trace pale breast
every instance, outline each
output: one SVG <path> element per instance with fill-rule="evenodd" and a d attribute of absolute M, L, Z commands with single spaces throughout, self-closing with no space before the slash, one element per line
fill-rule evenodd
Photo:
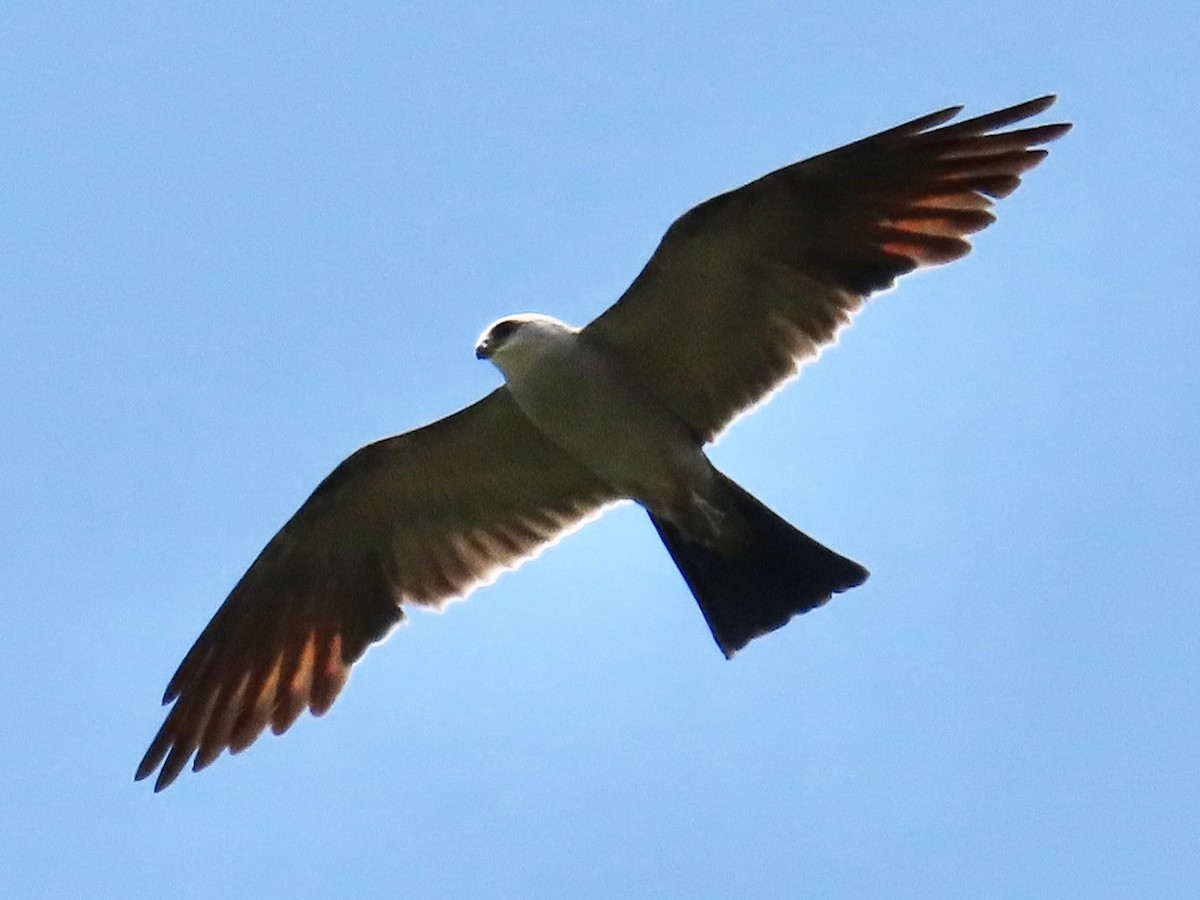
<path fill-rule="evenodd" d="M 505 376 L 518 405 L 541 432 L 607 482 L 633 498 L 648 501 L 667 495 L 681 483 L 704 477 L 709 467 L 698 445 L 685 426 L 632 377 L 592 345 L 574 334 L 538 355 L 537 361 Z"/>

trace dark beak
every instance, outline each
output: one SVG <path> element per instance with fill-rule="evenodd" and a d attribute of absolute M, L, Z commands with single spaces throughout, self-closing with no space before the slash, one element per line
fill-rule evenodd
<path fill-rule="evenodd" d="M 488 341 L 486 339 L 478 344 L 475 350 L 475 355 L 478 360 L 483 360 L 490 359 L 491 355 L 491 348 Z"/>

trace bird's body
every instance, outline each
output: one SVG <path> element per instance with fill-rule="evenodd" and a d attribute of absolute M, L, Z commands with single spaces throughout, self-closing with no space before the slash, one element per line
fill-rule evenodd
<path fill-rule="evenodd" d="M 949 262 L 969 252 L 968 235 L 992 224 L 991 199 L 1008 195 L 1069 125 L 1053 124 L 999 131 L 1046 110 L 1055 98 L 1044 97 L 950 125 L 959 108 L 941 110 L 782 169 L 700 204 L 676 220 L 639 276 L 613 306 L 581 330 L 537 314 L 502 319 L 489 328 L 475 350 L 502 370 L 506 384 L 472 405 L 430 425 L 363 447 L 337 467 L 263 549 L 181 662 L 163 697 L 174 705 L 137 769 L 138 780 L 161 768 L 154 789 L 164 789 L 192 759 L 194 770 L 250 745 L 266 727 L 283 733 L 306 708 L 319 715 L 329 708 L 359 657 L 404 618 L 407 605 L 439 606 L 520 563 L 617 500 L 633 500 L 644 506 L 725 656 L 866 579 L 867 570 L 804 535 L 711 466 L 703 446 L 777 389 L 832 340 L 866 298 L 915 268 Z"/>
<path fill-rule="evenodd" d="M 520 410 L 539 431 L 619 494 L 668 517 L 693 494 L 706 495 L 714 475 L 699 443 L 678 418 L 639 383 L 621 363 L 590 344 L 580 331 L 547 316 L 529 314 L 496 322 L 485 335 L 476 354 L 490 359 L 504 374 L 506 385 Z M 505 323 L 518 323 L 499 351 L 488 349 L 488 335 Z"/>

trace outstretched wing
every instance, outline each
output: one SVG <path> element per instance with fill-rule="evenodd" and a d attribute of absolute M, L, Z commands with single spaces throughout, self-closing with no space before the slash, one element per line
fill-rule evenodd
<path fill-rule="evenodd" d="M 739 413 L 763 399 L 834 338 L 867 297 L 916 267 L 946 263 L 970 252 L 966 236 L 992 224 L 991 199 L 1007 196 L 1019 185 L 1021 174 L 1041 161 L 1048 151 L 1036 147 L 1062 136 L 1071 126 L 1058 123 L 998 132 L 1002 128 L 1045 111 L 1056 99 L 1049 96 L 946 126 L 962 107 L 942 110 L 774 172 L 695 207 L 673 223 L 646 266 L 620 300 L 583 330 L 586 337 L 603 345 L 626 365 L 704 441 L 712 440 Z"/>
<path fill-rule="evenodd" d="M 349 457 L 330 474 L 259 555 L 189 651 L 170 682 L 163 703 L 175 703 L 138 768 L 136 778 L 142 780 L 162 764 L 154 790 L 169 786 L 196 752 L 194 770 L 207 766 L 226 748 L 236 753 L 250 745 L 268 724 L 277 735 L 287 729 L 307 706 L 317 716 L 329 708 L 348 677 L 350 666 L 404 618 L 402 604 L 439 605 L 516 564 L 616 499 L 612 491 L 536 431 L 519 411 L 506 388 L 501 388 L 468 408 L 428 426 L 366 446 Z"/>

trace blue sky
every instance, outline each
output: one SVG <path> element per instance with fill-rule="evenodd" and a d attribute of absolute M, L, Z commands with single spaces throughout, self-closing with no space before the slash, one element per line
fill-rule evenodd
<path fill-rule="evenodd" d="M 1200 876 L 1200 728 L 1196 540 L 1200 509 L 1195 221 L 1199 24 L 1188 4 L 955 4 L 468 4 L 66 4 L 9 3 L 0 30 L 0 546 L 4 702 L 0 707 L 0 892 L 8 896 L 821 897 L 1190 896 Z M 1077 123 L 959 264 L 911 278 L 867 309 L 832 351 L 714 448 L 718 465 L 798 526 L 868 565 L 870 582 L 724 662 L 644 514 L 622 507 L 443 615 L 421 614 L 363 660 L 334 710 L 155 795 L 131 773 L 164 714 L 157 701 L 175 665 L 250 560 L 322 477 L 355 446 L 450 413 L 497 384 L 498 374 L 471 355 L 476 334 L 498 315 L 533 308 L 581 325 L 619 296 L 673 217 L 700 200 L 792 161 L 953 102 L 979 112 L 1050 91 L 1062 95 L 1053 116 Z"/>

